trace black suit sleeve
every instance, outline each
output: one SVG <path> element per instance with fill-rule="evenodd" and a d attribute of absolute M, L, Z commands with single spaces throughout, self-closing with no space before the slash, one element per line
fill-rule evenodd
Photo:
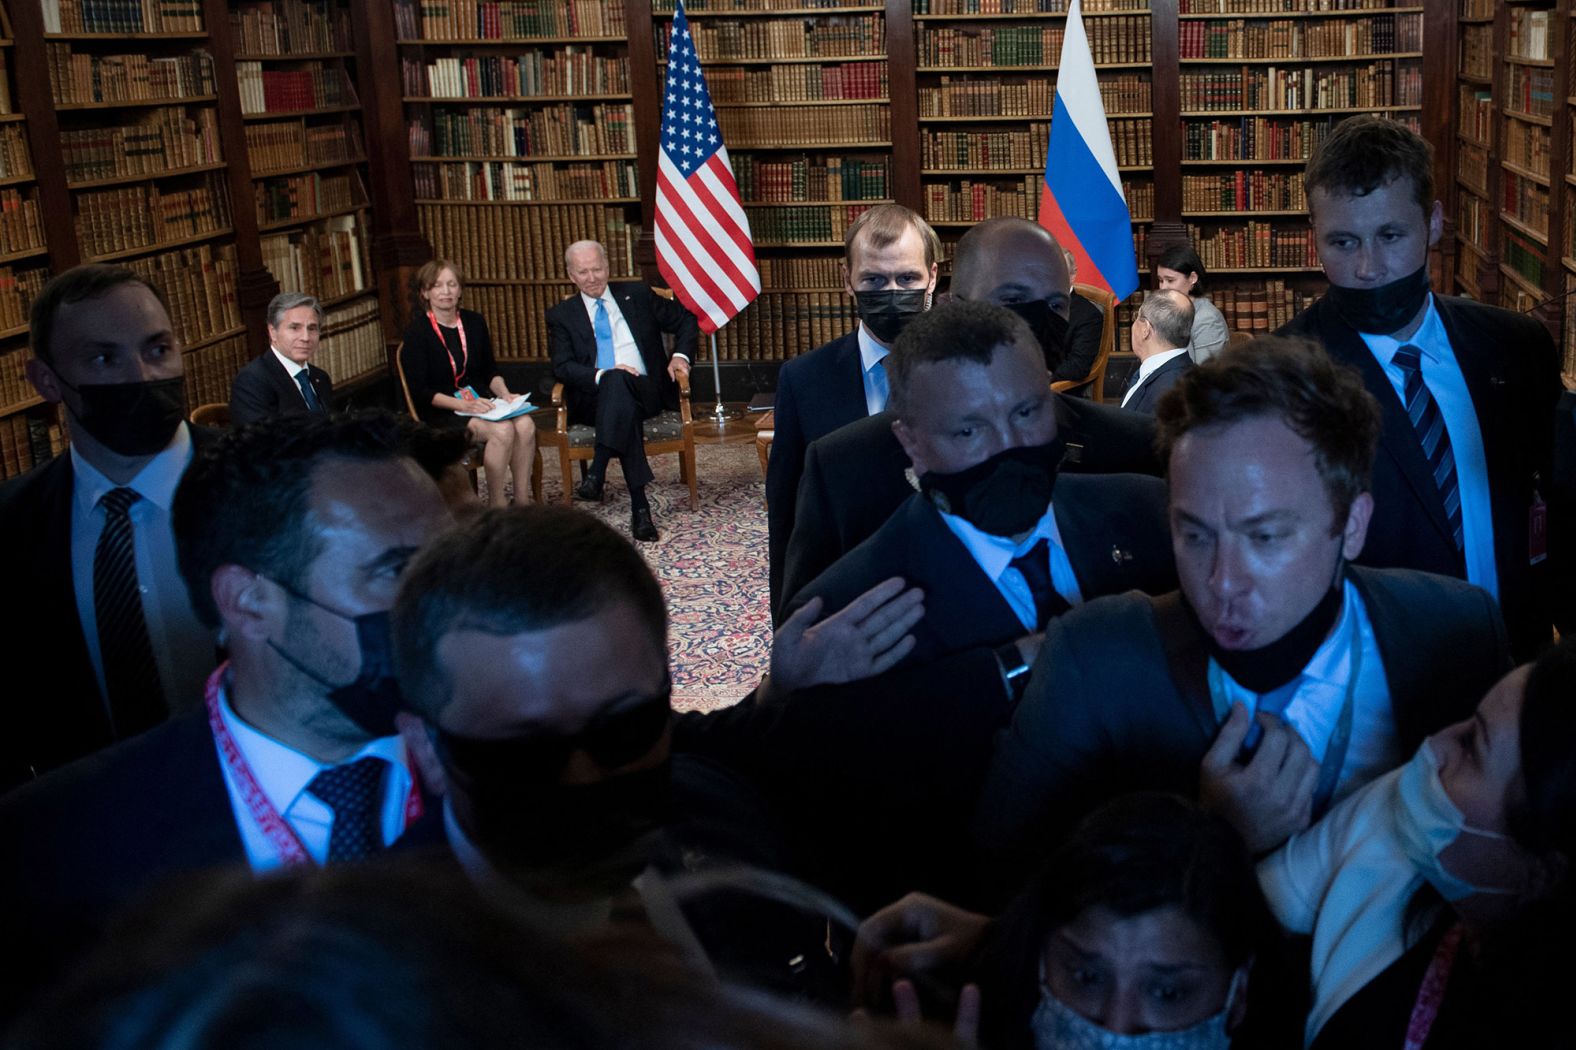
<path fill-rule="evenodd" d="M 1054 367 L 1052 377 L 1054 381 L 1078 381 L 1084 379 L 1092 369 L 1098 354 L 1103 334 L 1104 314 L 1099 307 L 1074 293 L 1071 298 L 1071 315 L 1066 337 L 1065 351 L 1060 361 Z"/>
<path fill-rule="evenodd" d="M 273 417 L 279 413 L 279 402 L 277 392 L 267 381 L 266 376 L 257 368 L 248 365 L 240 370 L 233 381 L 230 408 L 231 425 L 239 427 L 263 419 Z"/>
<path fill-rule="evenodd" d="M 333 386 L 332 377 L 325 370 L 315 366 L 310 366 L 310 375 L 314 390 L 323 405 L 330 406 L 333 394 Z"/>
<path fill-rule="evenodd" d="M 773 405 L 774 428 L 766 478 L 767 513 L 769 532 L 769 572 L 770 606 L 775 623 L 784 598 L 783 582 L 789 541 L 794 526 L 799 485 L 804 468 L 806 450 L 793 379 L 797 370 L 786 365 L 779 374 L 779 382 Z"/>
<path fill-rule="evenodd" d="M 555 379 L 581 392 L 594 395 L 596 390 L 596 371 L 593 354 L 592 363 L 588 363 L 576 354 L 573 334 L 570 328 L 570 310 L 583 308 L 578 292 L 574 297 L 558 304 L 547 311 L 549 354 Z"/>
<path fill-rule="evenodd" d="M 436 343 L 436 337 L 424 314 L 418 314 L 408 323 L 400 353 L 400 359 L 412 400 L 419 414 L 426 418 L 433 412 L 432 397 L 437 393 L 450 394 L 453 389 L 452 379 L 445 365 L 440 386 L 436 357 L 445 353 Z"/>
<path fill-rule="evenodd" d="M 794 518 L 784 546 L 782 576 L 773 610 L 778 611 L 794 595 L 803 589 L 831 565 L 841 553 L 835 523 L 826 467 L 820 454 L 820 442 L 812 442 L 802 457 L 803 466 L 794 501 Z"/>
<path fill-rule="evenodd" d="M 699 331 L 698 322 L 693 314 L 676 300 L 657 295 L 648 290 L 652 312 L 660 330 L 676 337 L 672 354 L 684 356 L 691 361 L 695 360 Z"/>

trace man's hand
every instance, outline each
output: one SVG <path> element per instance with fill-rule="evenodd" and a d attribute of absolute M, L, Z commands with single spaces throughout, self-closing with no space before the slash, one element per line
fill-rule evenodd
<path fill-rule="evenodd" d="M 922 973 L 965 961 L 976 948 L 990 918 L 970 912 L 924 894 L 912 893 L 873 914 L 860 925 L 852 953 L 851 962 L 856 1000 L 869 1005 L 876 1002 L 882 989 L 895 977 Z"/>
<path fill-rule="evenodd" d="M 613 367 L 617 370 L 621 370 L 633 375 L 638 376 L 642 373 L 632 365 L 625 363 L 618 363 Z"/>
<path fill-rule="evenodd" d="M 669 362 L 667 370 L 671 378 L 676 382 L 681 375 L 687 375 L 690 371 L 690 365 L 687 359 L 680 356 L 673 356 Z"/>
<path fill-rule="evenodd" d="M 1235 827 L 1254 855 L 1265 853 L 1310 824 L 1314 793 L 1321 768 L 1298 733 L 1279 716 L 1260 712 L 1256 718 L 1263 731 L 1258 747 L 1245 766 L 1235 761 L 1252 723 L 1244 706 L 1235 704 L 1200 766 L 1200 802 L 1205 808 L 1219 814 Z"/>
<path fill-rule="evenodd" d="M 924 616 L 923 593 L 917 588 L 906 588 L 902 578 L 893 577 L 868 590 L 836 614 L 816 623 L 824 604 L 819 596 L 808 602 L 775 630 L 771 656 L 771 680 L 775 686 L 788 690 L 855 681 L 878 675 L 891 668 L 912 650 L 915 642 L 909 631 Z"/>

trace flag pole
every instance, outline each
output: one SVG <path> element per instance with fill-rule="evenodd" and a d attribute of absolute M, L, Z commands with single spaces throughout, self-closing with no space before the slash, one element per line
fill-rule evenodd
<path fill-rule="evenodd" d="M 739 418 L 741 413 L 736 410 L 727 408 L 723 403 L 722 396 L 716 333 L 712 332 L 710 336 L 710 343 L 712 367 L 716 400 L 715 407 L 712 415 L 714 421 L 718 427 L 722 427 L 730 420 Z"/>

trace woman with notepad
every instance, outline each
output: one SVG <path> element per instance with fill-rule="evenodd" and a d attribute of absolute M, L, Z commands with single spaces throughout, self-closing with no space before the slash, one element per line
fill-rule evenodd
<path fill-rule="evenodd" d="M 535 455 L 536 435 L 529 395 L 512 394 L 496 365 L 488 327 L 482 315 L 459 307 L 463 286 L 460 270 L 452 261 L 437 259 L 427 263 L 416 273 L 415 284 L 420 303 L 404 335 L 399 361 L 412 401 L 424 422 L 443 428 L 465 428 L 483 447 L 483 463 L 490 505 L 506 506 L 506 472 L 513 470 L 517 499 L 525 499 Z"/>

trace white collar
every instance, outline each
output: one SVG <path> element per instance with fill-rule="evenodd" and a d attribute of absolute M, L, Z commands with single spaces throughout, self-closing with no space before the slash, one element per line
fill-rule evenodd
<path fill-rule="evenodd" d="M 965 546 L 981 569 L 994 584 L 1016 558 L 1026 555 L 1042 537 L 1059 549 L 1063 547 L 1054 513 L 1053 501 L 1030 533 L 1022 540 L 1016 543 L 1010 538 L 984 532 L 963 518 L 955 515 L 942 513 L 943 520 Z"/>
<path fill-rule="evenodd" d="M 1168 362 L 1188 352 L 1187 347 L 1183 346 L 1155 354 L 1140 362 L 1139 373 L 1139 379 L 1140 383 L 1158 370 Z"/>
<path fill-rule="evenodd" d="M 888 356 L 890 352 L 889 348 L 882 345 L 871 335 L 861 321 L 857 328 L 857 339 L 860 352 L 862 372 L 868 373 Z"/>
<path fill-rule="evenodd" d="M 145 464 L 141 470 L 123 486 L 117 486 L 82 456 L 77 446 L 72 445 L 70 451 L 74 477 L 74 491 L 81 510 L 91 514 L 105 494 L 117 487 L 133 488 L 142 499 L 166 511 L 170 509 L 177 486 L 192 457 L 192 445 L 188 425 L 182 421 L 168 444 Z"/>
<path fill-rule="evenodd" d="M 588 311 L 594 311 L 598 302 L 604 302 L 611 306 L 615 306 L 616 304 L 611 293 L 611 285 L 607 285 L 601 297 L 592 297 L 587 295 L 583 292 L 578 293 L 584 305 Z"/>
<path fill-rule="evenodd" d="M 306 366 L 300 364 L 292 360 L 271 345 L 270 349 L 280 363 L 284 366 L 293 380 L 299 372 L 306 371 Z"/>
<path fill-rule="evenodd" d="M 1387 368 L 1391 366 L 1395 352 L 1402 345 L 1417 346 L 1423 357 L 1435 363 L 1454 363 L 1454 356 L 1442 320 L 1437 310 L 1435 296 L 1430 292 L 1427 298 L 1426 311 L 1422 325 L 1409 339 L 1402 341 L 1389 335 L 1358 333 L 1380 364 Z"/>

